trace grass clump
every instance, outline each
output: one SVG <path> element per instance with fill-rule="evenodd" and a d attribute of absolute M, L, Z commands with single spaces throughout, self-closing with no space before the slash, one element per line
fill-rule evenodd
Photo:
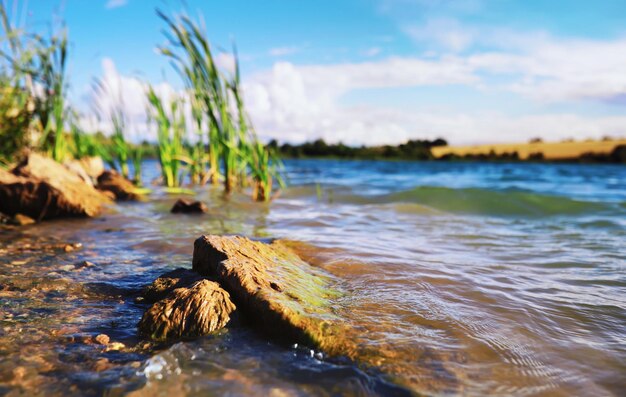
<path fill-rule="evenodd" d="M 11 23 L 4 3 L 0 3 L 0 18 L 4 32 L 4 37 L 8 43 L 8 51 L 3 51 L 0 46 L 0 80 L 1 96 L 0 105 L 4 111 L 1 116 L 0 132 L 2 136 L 2 141 L 0 157 L 8 159 L 23 147 L 34 147 L 46 152 L 58 161 L 62 161 L 69 155 L 69 146 L 65 130 L 68 112 L 65 98 L 67 93 L 67 78 L 66 71 L 68 44 L 67 32 L 65 28 L 59 29 L 48 38 L 35 34 L 28 34 Z"/>
<path fill-rule="evenodd" d="M 156 123 L 158 140 L 158 156 L 162 174 L 163 183 L 169 188 L 176 188 L 180 187 L 182 180 L 182 158 L 184 154 L 183 138 L 185 122 L 184 114 L 178 100 L 173 100 L 167 103 L 156 93 L 151 85 L 148 89 L 148 98 L 150 105 L 150 119 Z"/>
<path fill-rule="evenodd" d="M 230 78 L 217 67 L 211 45 L 197 23 L 185 15 L 173 19 L 157 10 L 157 13 L 167 25 L 166 36 L 169 44 L 160 48 L 161 53 L 170 58 L 183 80 L 192 105 L 192 111 L 198 142 L 191 154 L 193 167 L 192 180 L 208 180 L 217 185 L 221 178 L 225 193 L 230 193 L 236 188 L 252 184 L 254 200 L 265 201 L 270 199 L 274 180 L 278 178 L 281 184 L 278 159 L 267 147 L 258 140 L 246 115 L 241 89 L 238 57 L 234 49 L 233 54 L 235 69 Z M 207 136 L 207 157 L 203 157 L 202 136 Z M 204 161 L 208 159 L 208 171 L 203 172 Z"/>

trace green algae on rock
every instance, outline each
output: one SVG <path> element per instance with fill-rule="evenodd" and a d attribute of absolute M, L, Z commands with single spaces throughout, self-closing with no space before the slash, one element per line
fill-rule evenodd
<path fill-rule="evenodd" d="M 296 342 L 320 349 L 331 355 L 348 355 L 353 349 L 353 344 L 348 339 L 348 329 L 339 317 L 333 313 L 332 299 L 341 296 L 340 292 L 331 286 L 332 276 L 317 268 L 311 266 L 298 257 L 295 253 L 278 241 L 267 244 L 238 236 L 221 236 L 209 235 L 198 238 L 194 244 L 193 269 L 204 276 L 215 278 L 232 296 L 238 306 L 256 326 L 266 333 L 276 338 L 292 343 Z"/>

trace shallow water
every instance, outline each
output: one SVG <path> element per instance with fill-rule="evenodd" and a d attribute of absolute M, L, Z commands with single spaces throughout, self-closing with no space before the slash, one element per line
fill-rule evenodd
<path fill-rule="evenodd" d="M 196 197 L 208 203 L 211 212 L 203 217 L 168 214 L 175 197 L 156 192 L 148 202 L 118 205 L 99 219 L 50 222 L 18 230 L 0 230 L 0 363 L 0 394 L 82 395 L 276 395 L 398 395 L 414 393 L 430 395 L 549 395 L 618 396 L 626 389 L 626 241 L 626 166 L 480 163 L 432 163 L 298 160 L 286 162 L 290 185 L 272 204 L 258 204 L 239 194 L 227 200 L 210 188 L 200 188 Z M 335 309 L 359 334 L 358 342 L 369 355 L 368 366 L 307 349 L 273 343 L 243 327 L 234 327 L 207 337 L 150 350 L 136 338 L 136 325 L 145 306 L 134 302 L 140 288 L 166 269 L 190 265 L 193 239 L 204 233 L 231 233 L 288 239 L 303 257 L 336 276 L 337 284 L 348 293 L 335 302 Z M 91 341 L 100 333 L 126 345 L 121 351 L 108 351 Z M 154 162 L 146 163 L 145 180 L 153 178 L 158 170 Z M 65 243 L 83 244 L 70 252 L 64 250 Z M 94 263 L 93 267 L 74 266 L 85 259 Z"/>

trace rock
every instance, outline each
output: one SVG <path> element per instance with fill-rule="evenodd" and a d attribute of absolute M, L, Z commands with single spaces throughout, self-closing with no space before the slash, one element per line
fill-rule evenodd
<path fill-rule="evenodd" d="M 183 287 L 187 287 L 196 281 L 203 279 L 198 273 L 188 269 L 179 268 L 172 271 L 165 273 L 160 276 L 150 285 L 142 290 L 142 296 L 145 302 L 150 303 L 156 302 L 164 298 L 168 295 L 175 289 Z"/>
<path fill-rule="evenodd" d="M 105 172 L 104 163 L 101 157 L 97 156 L 92 157 L 85 157 L 77 160 L 81 165 L 83 169 L 90 178 L 95 181 L 99 176 Z"/>
<path fill-rule="evenodd" d="M 19 213 L 13 216 L 10 221 L 11 224 L 21 226 L 28 225 L 36 223 L 36 221 L 30 217 L 27 216 Z"/>
<path fill-rule="evenodd" d="M 230 298 L 229 294 L 216 283 L 208 280 L 195 281 L 189 288 L 178 288 L 174 290 L 164 299 L 151 306 L 144 314 L 138 325 L 139 333 L 155 340 L 164 340 L 170 338 L 201 336 L 222 328 L 229 322 L 231 313 L 236 309 Z"/>
<path fill-rule="evenodd" d="M 97 372 L 99 372 L 107 370 L 113 367 L 113 364 L 106 358 L 101 358 L 97 360 L 92 364 L 92 369 Z"/>
<path fill-rule="evenodd" d="M 109 336 L 105 334 L 100 334 L 95 337 L 95 342 L 102 345 L 105 345 L 109 344 L 110 340 Z"/>
<path fill-rule="evenodd" d="M 295 253 L 278 241 L 268 244 L 237 236 L 220 236 L 210 235 L 201 237 L 195 241 L 193 257 L 193 270 L 204 276 L 215 278 L 231 295 L 237 305 L 257 327 L 269 335 L 290 343 L 299 343 L 325 350 L 329 354 L 339 354 L 346 355 L 355 348 L 345 325 L 333 312 L 332 298 L 338 298 L 341 294 L 330 286 L 331 276 L 303 261 Z"/>
<path fill-rule="evenodd" d="M 77 263 L 72 266 L 73 268 L 73 270 L 80 271 L 87 268 L 91 268 L 97 266 L 93 263 L 85 260 Z"/>
<path fill-rule="evenodd" d="M 179 198 L 176 202 L 172 208 L 170 213 L 207 213 L 208 209 L 206 205 L 199 201 L 194 201 L 183 198 Z"/>
<path fill-rule="evenodd" d="M 112 343 L 108 343 L 105 349 L 105 352 L 112 351 L 117 351 L 125 349 L 126 347 L 123 343 L 119 342 L 110 342 Z"/>
<path fill-rule="evenodd" d="M 37 154 L 31 153 L 10 172 L 0 170 L 0 211 L 10 216 L 20 213 L 36 220 L 49 219 L 59 217 L 75 217 L 96 216 L 101 212 L 102 206 L 110 201 L 91 186 L 86 183 L 78 176 L 54 161 Z"/>
<path fill-rule="evenodd" d="M 11 217 L 8 216 L 0 212 L 0 224 L 7 224 L 11 222 Z M 0 168 L 0 172 L 2 171 Z"/>
<path fill-rule="evenodd" d="M 114 201 L 117 199 L 117 198 L 114 192 L 105 190 L 101 190 L 101 193 L 109 199 L 109 200 Z"/>
<path fill-rule="evenodd" d="M 128 180 L 121 175 L 114 171 L 110 170 L 102 173 L 97 179 L 97 189 L 103 191 L 112 192 L 115 196 L 116 200 L 129 201 L 134 201 L 139 199 L 139 195 L 135 193 L 136 189 L 132 182 Z"/>
<path fill-rule="evenodd" d="M 67 169 L 81 178 L 84 182 L 93 187 L 94 185 L 92 180 L 90 176 L 86 172 L 83 168 L 81 163 L 76 160 L 66 160 L 63 164 Z"/>

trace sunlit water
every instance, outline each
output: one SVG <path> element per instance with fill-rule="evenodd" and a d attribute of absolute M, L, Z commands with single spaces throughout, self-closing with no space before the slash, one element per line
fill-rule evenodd
<path fill-rule="evenodd" d="M 288 161 L 289 186 L 272 204 L 258 204 L 241 194 L 227 200 L 210 187 L 199 189 L 196 197 L 209 205 L 210 213 L 202 216 L 173 215 L 168 212 L 176 197 L 156 192 L 148 202 L 121 204 L 99 219 L 49 222 L 19 230 L 0 231 L 0 385 L 0 394 L 115 395 L 130 393 L 137 395 L 403 395 L 548 395 L 619 396 L 626 386 L 626 166 L 541 164 L 374 162 L 370 161 Z M 166 269 L 190 265 L 193 239 L 204 233 L 229 233 L 288 239 L 304 258 L 336 276 L 337 285 L 348 293 L 334 304 L 337 312 L 360 333 L 359 343 L 375 357 L 376 366 L 367 366 L 300 347 L 278 345 L 244 327 L 229 328 L 211 336 L 177 343 L 154 352 L 141 349 L 135 326 L 146 306 L 134 302 L 140 288 Z M 88 342 L 100 333 L 129 347 L 117 353 Z M 159 172 L 155 162 L 147 162 L 144 177 L 149 181 Z M 60 242 L 82 243 L 82 248 L 68 253 L 61 249 Z M 76 270 L 73 265 L 85 259 L 96 265 Z"/>

